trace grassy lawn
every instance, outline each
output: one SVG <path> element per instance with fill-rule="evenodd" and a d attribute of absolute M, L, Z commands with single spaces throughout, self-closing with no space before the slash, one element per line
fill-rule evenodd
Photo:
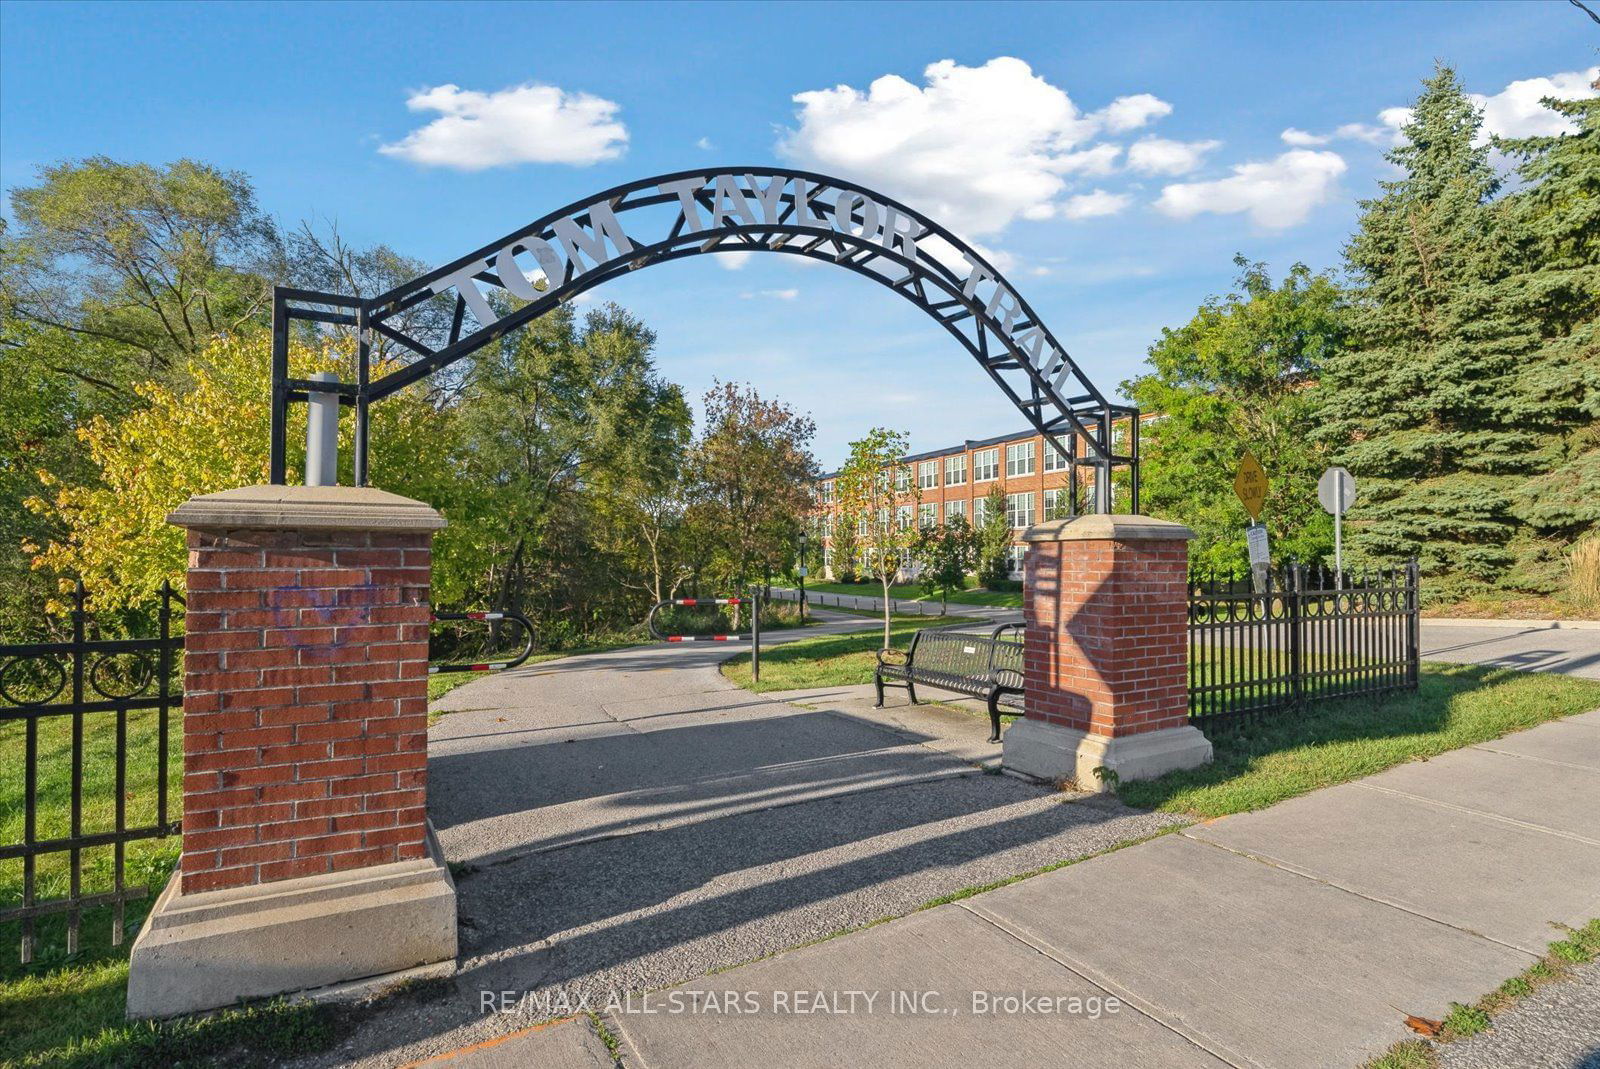
<path fill-rule="evenodd" d="M 947 600 L 952 604 L 965 604 L 1022 608 L 1022 592 L 998 592 L 971 588 L 962 591 L 950 593 Z M 808 593 L 814 592 L 882 598 L 882 586 L 877 583 L 842 584 L 838 583 L 815 583 L 807 581 L 806 588 Z M 937 604 L 940 600 L 937 596 L 927 597 L 919 586 L 907 585 L 897 585 L 890 588 L 890 598 L 902 600 L 920 600 Z"/>
<path fill-rule="evenodd" d="M 1286 713 L 1256 725 L 1212 732 L 1216 760 L 1203 768 L 1174 772 L 1154 780 L 1122 784 L 1118 793 L 1128 804 L 1209 818 L 1258 808 L 1323 787 L 1370 775 L 1406 761 L 1424 758 L 1538 725 L 1546 721 L 1600 707 L 1600 681 L 1487 667 L 1424 663 L 1417 693 L 1397 693 L 1382 699 L 1358 698 L 1313 704 L 1300 714 Z"/>
<path fill-rule="evenodd" d="M 1592 609 L 1587 610 L 1567 598 L 1558 596 L 1519 596 L 1506 593 L 1502 593 L 1446 603 L 1423 604 L 1422 617 L 1513 619 L 1593 620 L 1597 617 Z"/>
<path fill-rule="evenodd" d="M 722 673 L 738 685 L 759 692 L 776 691 L 872 682 L 876 651 L 882 647 L 882 630 L 878 628 L 844 635 L 827 635 L 790 642 L 762 650 L 762 678 L 759 684 L 752 684 L 749 653 L 742 654 L 723 664 Z M 891 640 L 896 647 L 906 648 L 915 632 L 932 626 L 928 617 L 896 615 L 891 620 Z M 937 619 L 940 627 L 982 622 L 971 618 L 951 616 Z"/>

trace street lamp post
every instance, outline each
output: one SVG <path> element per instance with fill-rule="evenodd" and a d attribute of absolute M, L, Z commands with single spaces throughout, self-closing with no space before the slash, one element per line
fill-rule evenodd
<path fill-rule="evenodd" d="M 804 585 L 806 576 L 805 555 L 807 543 L 807 533 L 803 528 L 798 534 L 799 556 L 798 576 L 799 580 L 799 619 L 802 627 L 805 623 L 805 612 L 806 602 Z"/>

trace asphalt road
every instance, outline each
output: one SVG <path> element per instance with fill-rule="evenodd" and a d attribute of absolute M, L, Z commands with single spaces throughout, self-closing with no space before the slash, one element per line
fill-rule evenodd
<path fill-rule="evenodd" d="M 1435 622 L 1424 620 L 1421 626 L 1421 655 L 1425 660 L 1482 664 L 1600 679 L 1600 628 L 1553 627 L 1548 625 L 1491 624 L 1485 625 Z"/>

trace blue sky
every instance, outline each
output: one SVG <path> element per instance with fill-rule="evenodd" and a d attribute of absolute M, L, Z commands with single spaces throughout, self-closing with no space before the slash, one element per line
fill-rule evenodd
<path fill-rule="evenodd" d="M 1578 93 L 1594 75 L 1600 29 L 1563 0 L 1514 4 L 1146 5 L 979 4 L 525 5 L 6 4 L 0 8 L 0 186 L 27 184 L 40 164 L 93 154 L 160 163 L 187 155 L 250 174 L 263 206 L 286 223 L 335 220 L 350 242 L 388 244 L 432 264 L 445 262 L 585 194 L 639 177 L 710 164 L 792 163 L 857 179 L 913 205 L 996 254 L 1013 283 L 1103 390 L 1138 372 L 1149 342 L 1232 282 L 1234 252 L 1271 263 L 1334 267 L 1363 197 L 1374 193 L 1395 123 L 1437 58 L 1455 65 L 1499 131 L 1524 134 L 1549 121 L 1531 101 L 1552 87 Z M 759 255 L 733 269 L 724 257 L 698 257 L 641 271 L 594 292 L 634 310 L 659 332 L 661 369 L 697 396 L 716 377 L 749 381 L 817 418 L 819 460 L 836 464 L 848 440 L 875 423 L 908 431 L 917 450 L 1015 429 L 1021 420 L 969 357 L 916 309 L 851 273 Z"/>

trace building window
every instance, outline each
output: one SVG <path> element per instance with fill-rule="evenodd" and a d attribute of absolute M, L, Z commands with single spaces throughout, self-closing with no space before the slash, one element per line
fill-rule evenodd
<path fill-rule="evenodd" d="M 973 517 L 974 526 L 980 528 L 984 525 L 987 515 L 987 509 L 988 503 L 987 498 L 979 498 L 974 500 L 973 505 L 974 512 Z"/>
<path fill-rule="evenodd" d="M 945 486 L 952 486 L 965 484 L 967 479 L 967 458 L 964 453 L 946 458 L 945 463 Z"/>
<path fill-rule="evenodd" d="M 952 500 L 945 503 L 945 523 L 953 522 L 957 517 L 965 519 L 967 515 L 967 500 Z"/>
<path fill-rule="evenodd" d="M 1050 443 L 1046 441 L 1043 451 L 1043 471 L 1048 472 L 1061 471 L 1066 470 L 1069 466 L 1067 458 Z M 1067 444 L 1064 440 L 1058 438 L 1054 440 L 1060 443 L 1064 449 Z"/>
<path fill-rule="evenodd" d="M 1006 473 L 1008 477 L 1032 475 L 1035 470 L 1035 443 L 1031 442 L 1014 444 L 1006 446 Z"/>
<path fill-rule="evenodd" d="M 1025 546 L 1021 545 L 1012 545 L 1007 550 L 1008 572 L 1013 578 L 1022 576 L 1024 572 Z"/>
<path fill-rule="evenodd" d="M 1044 520 L 1048 521 L 1067 518 L 1069 514 L 1069 492 L 1064 488 L 1059 489 L 1048 489 L 1044 491 L 1043 500 Z"/>
<path fill-rule="evenodd" d="M 913 520 L 913 510 L 911 505 L 902 505 L 897 507 L 896 512 L 896 522 L 899 529 L 904 530 L 911 527 Z"/>
<path fill-rule="evenodd" d="M 938 521 L 938 505 L 933 503 L 925 503 L 918 506 L 918 523 L 921 528 L 933 527 Z"/>
<path fill-rule="evenodd" d="M 821 499 L 825 504 L 834 502 L 835 489 L 835 485 L 833 481 L 827 481 L 822 484 L 822 490 Z"/>
<path fill-rule="evenodd" d="M 975 451 L 973 455 L 973 482 L 979 482 L 992 481 L 999 477 L 999 452 L 998 447 L 984 450 Z"/>
<path fill-rule="evenodd" d="M 909 487 L 909 481 L 910 475 L 909 466 L 901 465 L 895 469 L 895 485 L 896 491 L 902 493 L 907 491 Z"/>
<path fill-rule="evenodd" d="M 1010 526 L 1014 529 L 1020 529 L 1032 526 L 1035 520 L 1034 493 L 1007 494 L 1007 516 Z"/>
<path fill-rule="evenodd" d="M 929 489 L 938 487 L 938 461 L 928 461 L 919 463 L 918 468 L 918 486 L 922 489 Z"/>

